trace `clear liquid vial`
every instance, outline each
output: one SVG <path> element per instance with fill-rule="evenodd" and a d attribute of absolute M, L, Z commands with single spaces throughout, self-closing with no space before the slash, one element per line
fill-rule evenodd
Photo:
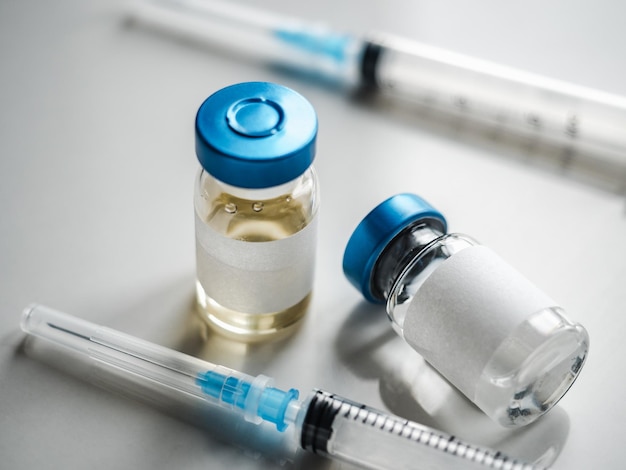
<path fill-rule="evenodd" d="M 492 419 L 506 427 L 524 426 L 551 409 L 567 391 L 579 374 L 588 353 L 589 337 L 584 327 L 568 319 L 562 308 L 492 251 L 463 234 L 447 234 L 446 218 L 424 200 L 413 194 L 399 194 L 383 202 L 367 215 L 352 234 L 344 253 L 343 268 L 348 279 L 372 302 L 384 303 L 394 329 L 417 352 Z"/>
<path fill-rule="evenodd" d="M 262 82 L 248 82 L 227 87 L 210 96 L 199 109 L 196 120 L 196 152 L 201 165 L 196 181 L 194 198 L 196 235 L 197 301 L 202 318 L 215 330 L 233 338 L 256 341 L 289 332 L 305 315 L 311 296 L 314 271 L 319 193 L 317 179 L 312 163 L 314 159 L 317 122 L 316 114 L 309 102 L 296 92 L 280 85 Z"/>

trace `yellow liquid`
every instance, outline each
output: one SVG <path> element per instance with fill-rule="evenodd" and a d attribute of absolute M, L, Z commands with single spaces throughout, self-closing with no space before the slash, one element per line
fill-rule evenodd
<path fill-rule="evenodd" d="M 203 223 L 208 226 L 210 240 L 197 242 L 198 279 L 197 284 L 197 303 L 201 316 L 212 328 L 225 335 L 242 340 L 251 341 L 274 337 L 292 330 L 304 316 L 310 303 L 313 260 L 299 254 L 313 251 L 308 247 L 298 245 L 300 235 L 293 237 L 306 228 L 311 219 L 300 202 L 287 195 L 263 201 L 246 200 L 222 193 L 213 202 Z M 236 306 L 231 305 L 222 299 L 229 297 Z M 247 255 L 250 259 L 250 270 L 245 265 Z M 308 245 L 310 241 L 307 237 L 301 239 L 303 243 Z M 224 253 L 235 249 L 238 253 Z M 285 262 L 294 265 L 285 267 Z M 221 263 L 216 258 L 226 260 Z M 201 231 L 196 232 L 201 237 Z"/>
<path fill-rule="evenodd" d="M 197 298 L 199 310 L 202 317 L 212 329 L 227 337 L 244 341 L 259 341 L 269 338 L 274 339 L 290 333 L 298 326 L 300 321 L 306 313 L 310 301 L 311 293 L 295 305 L 281 311 L 261 314 L 250 314 L 234 311 L 217 303 L 206 294 L 201 284 L 197 281 Z"/>
<path fill-rule="evenodd" d="M 293 199 L 291 195 L 285 195 L 272 199 L 260 201 L 255 201 L 238 198 L 228 194 L 222 193 L 213 203 L 205 222 L 214 230 L 232 239 L 254 242 L 272 241 L 286 238 L 302 230 L 309 222 L 301 203 Z"/>

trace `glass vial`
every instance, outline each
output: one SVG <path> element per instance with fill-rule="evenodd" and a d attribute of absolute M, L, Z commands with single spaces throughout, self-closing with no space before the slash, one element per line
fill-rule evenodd
<path fill-rule="evenodd" d="M 416 195 L 399 194 L 383 202 L 367 215 L 352 234 L 344 253 L 343 268 L 348 279 L 369 301 L 386 304 L 387 313 L 396 332 L 450 382 L 496 422 L 507 427 L 526 425 L 548 411 L 566 392 L 579 374 L 588 352 L 589 336 L 582 326 L 569 320 L 557 304 L 492 251 L 463 234 L 447 234 L 446 221 L 442 214 Z"/>
<path fill-rule="evenodd" d="M 194 202 L 195 208 L 197 285 L 197 301 L 202 318 L 217 331 L 241 340 L 258 340 L 288 331 L 302 319 L 308 307 L 312 290 L 316 241 L 316 219 L 319 203 L 318 182 L 313 166 L 317 128 L 316 113 L 309 102 L 293 90 L 276 84 L 263 82 L 248 82 L 230 86 L 214 93 L 200 106 L 196 119 L 196 153 L 201 166 L 196 180 Z"/>

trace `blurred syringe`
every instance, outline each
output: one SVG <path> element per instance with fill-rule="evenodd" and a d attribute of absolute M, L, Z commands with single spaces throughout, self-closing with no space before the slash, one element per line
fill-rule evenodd
<path fill-rule="evenodd" d="M 143 382 L 145 388 L 157 394 L 164 389 L 213 403 L 232 420 L 243 419 L 254 424 L 272 423 L 286 439 L 295 439 L 297 447 L 324 456 L 367 468 L 411 468 L 430 469 L 439 468 L 531 470 L 538 467 L 509 458 L 501 453 L 465 443 L 452 436 L 317 389 L 301 400 L 296 389 L 284 391 L 273 386 L 269 378 L 261 375 L 254 377 L 183 354 L 39 305 L 31 305 L 23 312 L 21 327 L 27 333 L 50 341 L 94 362 L 116 370 L 116 380 L 131 383 Z"/>
<path fill-rule="evenodd" d="M 399 103 L 416 105 L 420 112 L 437 113 L 455 128 L 461 122 L 471 127 L 473 132 L 505 144 L 514 144 L 548 153 L 560 166 L 573 168 L 593 178 L 608 179 L 603 184 L 621 192 L 626 186 L 626 98 L 544 77 L 386 34 L 376 34 L 366 37 L 338 33 L 321 24 L 306 22 L 252 8 L 233 1 L 205 0 L 137 0 L 132 11 L 133 18 L 141 23 L 169 31 L 237 53 L 255 61 L 295 70 L 350 87 L 369 88 L 396 99 Z"/>

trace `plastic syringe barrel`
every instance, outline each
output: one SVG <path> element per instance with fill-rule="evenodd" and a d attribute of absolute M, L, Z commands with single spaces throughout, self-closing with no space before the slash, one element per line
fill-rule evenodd
<path fill-rule="evenodd" d="M 605 164 L 621 170 L 621 178 L 626 177 L 626 136 L 623 131 L 626 124 L 626 97 L 612 94 L 535 74 L 402 38 L 381 33 L 367 41 L 361 69 L 363 81 L 409 102 L 490 128 L 493 136 L 517 136 L 531 142 L 555 145 L 570 153 L 581 153 L 589 157 L 589 165 Z"/>
<path fill-rule="evenodd" d="M 291 404 L 298 398 L 298 391 L 294 389 L 284 391 L 271 386 L 273 380 L 262 375 L 253 377 L 225 367 L 216 365 L 102 326 L 62 313 L 41 305 L 31 305 L 23 311 L 21 326 L 24 331 L 68 348 L 127 373 L 144 378 L 149 383 L 156 383 L 215 403 L 245 417 L 248 422 L 259 423 L 264 420 L 275 424 L 279 431 L 285 430 L 289 423 L 286 416 Z"/>
<path fill-rule="evenodd" d="M 361 404 L 321 390 L 314 390 L 308 406 L 302 426 L 301 445 L 304 449 L 339 460 L 374 469 L 401 468 L 445 469 L 482 469 L 493 468 L 513 470 L 538 470 L 542 468 L 510 458 L 500 452 L 466 443 L 448 434 L 374 409 Z"/>

